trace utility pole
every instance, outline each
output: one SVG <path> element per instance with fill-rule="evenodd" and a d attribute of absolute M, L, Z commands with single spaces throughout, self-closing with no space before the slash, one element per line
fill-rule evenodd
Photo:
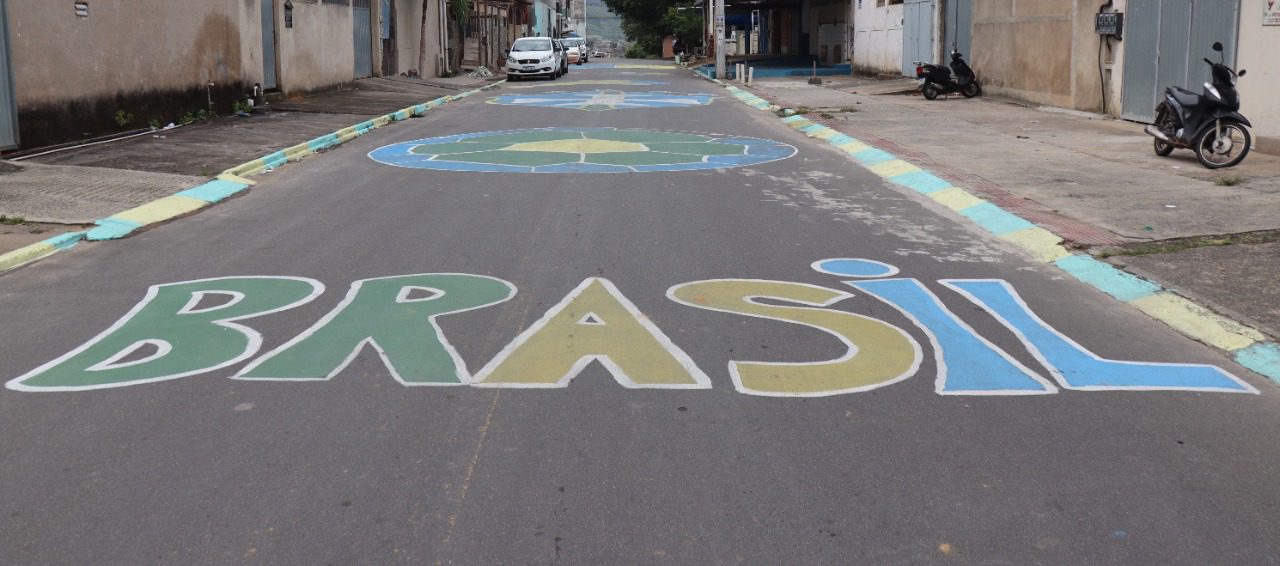
<path fill-rule="evenodd" d="M 724 0 L 713 0 L 715 7 L 715 36 L 716 78 L 722 80 L 726 78 L 726 60 L 724 34 L 725 28 Z"/>

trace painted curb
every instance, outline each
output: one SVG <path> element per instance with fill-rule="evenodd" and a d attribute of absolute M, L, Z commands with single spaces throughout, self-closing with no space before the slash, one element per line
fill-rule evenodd
<path fill-rule="evenodd" d="M 405 108 L 269 154 L 227 169 L 211 181 L 112 215 L 94 222 L 95 226 L 90 230 L 65 234 L 0 255 L 0 273 L 28 264 L 74 246 L 82 240 L 100 241 L 121 239 L 144 227 L 164 222 L 198 211 L 251 188 L 256 182 L 248 178 L 270 171 L 319 152 L 345 143 L 386 125 L 422 115 L 444 104 L 495 88 L 507 81 L 502 80 L 474 89 Z"/>
<path fill-rule="evenodd" d="M 693 73 L 725 88 L 738 100 L 752 107 L 784 115 L 779 121 L 809 137 L 825 141 L 888 182 L 905 187 L 923 195 L 970 220 L 989 233 L 1025 251 L 1039 262 L 1054 265 L 1074 278 L 1142 311 L 1188 337 L 1226 352 L 1239 364 L 1280 384 L 1280 344 L 1267 340 L 1265 335 L 1256 329 L 1221 316 L 1153 282 L 1142 279 L 1086 254 L 1074 253 L 1061 245 L 1063 238 L 1035 224 L 884 150 L 796 114 L 793 110 L 781 108 L 754 94 L 716 79 Z"/>

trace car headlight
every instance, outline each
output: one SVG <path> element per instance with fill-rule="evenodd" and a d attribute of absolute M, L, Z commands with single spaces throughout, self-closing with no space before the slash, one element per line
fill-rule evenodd
<path fill-rule="evenodd" d="M 547 63 L 552 61 L 553 57 L 552 55 L 548 55 L 540 60 L 541 63 Z"/>

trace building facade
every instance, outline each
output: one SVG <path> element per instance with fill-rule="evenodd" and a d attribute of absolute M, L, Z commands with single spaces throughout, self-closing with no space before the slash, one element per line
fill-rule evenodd
<path fill-rule="evenodd" d="M 12 72 L 5 78 L 12 96 L 19 139 L 8 146 L 35 147 L 170 122 L 199 111 L 229 113 L 235 100 L 243 100 L 256 86 L 287 95 L 328 89 L 374 75 L 412 73 L 434 76 L 441 70 L 441 0 L 210 0 L 180 2 L 172 0 L 132 0 L 128 2 L 50 2 L 46 0 L 6 0 L 0 27 L 0 43 L 9 46 L 2 54 Z M 421 42 L 425 30 L 429 41 Z"/>
<path fill-rule="evenodd" d="M 1269 0 L 854 0 L 850 10 L 853 30 L 852 55 L 854 73 L 914 75 L 913 60 L 944 62 L 952 48 L 965 54 L 987 93 L 1044 105 L 1106 114 L 1140 122 L 1150 122 L 1163 89 L 1175 85 L 1199 92 L 1210 71 L 1202 59 L 1219 57 L 1210 47 L 1215 41 L 1223 43 L 1225 61 L 1250 72 L 1239 83 L 1243 114 L 1254 123 L 1255 148 L 1280 153 L 1280 106 L 1273 95 L 1280 87 L 1280 16 L 1265 17 L 1280 10 L 1280 3 Z M 1099 14 L 1124 16 L 1120 36 L 1100 34 L 1096 22 Z"/>

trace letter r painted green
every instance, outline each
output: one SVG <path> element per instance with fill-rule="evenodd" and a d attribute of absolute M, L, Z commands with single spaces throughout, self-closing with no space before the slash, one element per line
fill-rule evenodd
<path fill-rule="evenodd" d="M 285 344 L 256 360 L 238 374 L 234 379 L 253 380 L 328 380 L 340 373 L 368 345 L 374 346 L 394 378 L 404 385 L 461 385 L 470 379 L 464 362 L 444 336 L 435 320 L 437 316 L 482 308 L 506 301 L 516 294 L 515 286 L 503 280 L 479 275 L 441 273 L 395 276 L 354 281 L 345 299 L 314 325 Z"/>
<path fill-rule="evenodd" d="M 249 358 L 259 350 L 262 341 L 259 332 L 234 322 L 286 310 L 310 301 L 323 292 L 324 286 L 316 280 L 295 277 L 235 276 L 150 286 L 145 298 L 107 330 L 76 349 L 7 383 L 7 388 L 22 391 L 69 391 L 120 387 L 191 376 L 229 366 Z M 200 304 L 209 296 L 227 297 L 224 301 L 205 307 Z M 137 355 L 149 346 L 153 349 L 148 354 Z"/>

